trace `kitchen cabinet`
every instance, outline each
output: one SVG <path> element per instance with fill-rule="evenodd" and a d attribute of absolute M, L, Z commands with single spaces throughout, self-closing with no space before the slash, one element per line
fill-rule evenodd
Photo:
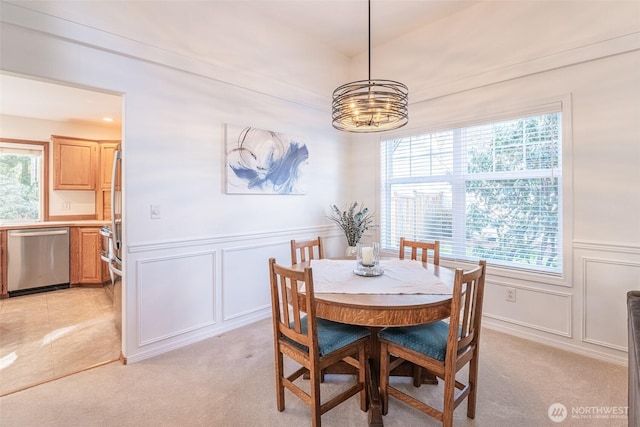
<path fill-rule="evenodd" d="M 110 191 L 100 190 L 102 191 L 97 192 L 96 197 L 96 207 L 97 219 L 110 220 L 111 218 L 111 196 Z"/>
<path fill-rule="evenodd" d="M 74 227 L 71 229 L 70 250 L 70 285 L 101 285 L 109 279 L 108 269 L 105 262 L 101 260 L 100 255 L 102 248 L 102 238 L 99 227 Z"/>
<path fill-rule="evenodd" d="M 98 141 L 58 136 L 53 135 L 53 163 L 54 175 L 53 190 L 96 190 L 96 174 L 99 155 L 98 148 L 99 146 Z"/>
<path fill-rule="evenodd" d="M 119 141 L 114 142 L 100 142 L 99 146 L 100 156 L 99 179 L 99 189 L 106 191 L 110 191 L 111 187 L 112 173 L 114 154 L 119 145 Z"/>
<path fill-rule="evenodd" d="M 110 220 L 110 194 L 114 154 L 120 145 L 120 140 L 94 140 L 52 135 L 53 149 L 53 190 L 83 190 L 94 191 L 95 209 L 95 220 Z"/>

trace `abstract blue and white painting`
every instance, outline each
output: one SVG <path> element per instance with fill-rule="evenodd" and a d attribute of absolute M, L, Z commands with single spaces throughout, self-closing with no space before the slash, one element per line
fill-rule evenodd
<path fill-rule="evenodd" d="M 231 125 L 226 125 L 226 159 L 227 193 L 232 194 L 305 194 L 303 187 L 303 175 L 309 160 L 309 154 L 307 146 L 302 140 L 277 132 L 249 127 L 242 127 Z"/>

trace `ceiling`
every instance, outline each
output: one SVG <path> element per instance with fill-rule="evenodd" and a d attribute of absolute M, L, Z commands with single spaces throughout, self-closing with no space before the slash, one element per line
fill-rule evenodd
<path fill-rule="evenodd" d="M 0 73 L 0 114 L 56 121 L 121 127 L 122 96 L 115 95 L 67 86 Z M 111 122 L 104 121 L 104 118 L 112 118 Z"/>
<path fill-rule="evenodd" d="M 242 16 L 243 22 L 250 23 L 258 20 L 269 21 L 274 28 L 284 27 L 303 34 L 323 43 L 348 57 L 352 57 L 367 50 L 368 5 L 366 0 L 234 0 L 208 0 L 203 1 L 181 0 L 172 0 L 162 4 L 170 14 L 163 13 L 157 6 L 157 2 L 134 2 L 128 6 L 132 14 L 136 13 L 140 16 L 147 16 L 169 28 L 173 27 L 184 28 L 191 26 L 191 31 L 197 31 L 200 25 L 209 26 L 233 16 Z M 373 46 L 379 45 L 475 4 L 480 0 L 371 0 L 371 41 Z M 180 12 L 187 3 L 190 13 Z M 251 25 L 244 25 L 245 29 Z M 170 17 L 169 21 L 163 20 Z"/>
<path fill-rule="evenodd" d="M 62 2 L 46 1 L 35 1 L 20 4 L 46 13 L 63 14 L 67 18 L 107 32 L 129 33 L 121 35 L 149 43 L 148 34 L 143 33 L 145 27 L 132 22 L 138 17 L 150 18 L 156 28 L 192 29 L 195 33 L 204 26 L 237 14 L 246 22 L 266 19 L 278 26 L 285 26 L 293 31 L 302 33 L 349 57 L 365 52 L 368 46 L 367 29 L 367 2 L 363 0 L 262 0 L 240 1 L 210 0 L 206 1 L 180 0 L 146 2 L 142 1 L 118 2 L 118 9 L 114 10 L 112 1 L 82 1 L 66 0 Z M 10 115 L 53 120 L 106 124 L 101 120 L 106 116 L 114 118 L 112 125 L 120 126 L 122 103 L 120 96 L 0 74 L 0 113 Z M 371 7 L 371 46 L 382 44 L 472 5 L 479 0 L 373 0 Z"/>

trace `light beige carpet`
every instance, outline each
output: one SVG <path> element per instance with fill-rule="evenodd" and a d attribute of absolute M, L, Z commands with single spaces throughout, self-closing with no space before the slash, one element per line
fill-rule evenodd
<path fill-rule="evenodd" d="M 285 412 L 276 411 L 271 321 L 266 320 L 133 365 L 110 364 L 0 398 L 0 427 L 47 426 L 73 427 L 114 426 L 273 426 L 294 427 L 310 425 L 309 408 L 287 390 Z M 475 420 L 466 419 L 466 401 L 456 411 L 455 426 L 508 427 L 577 426 L 627 426 L 627 417 L 601 414 L 627 407 L 627 368 L 566 352 L 484 328 L 481 347 L 478 408 Z M 324 427 L 367 426 L 367 414 L 359 410 L 358 399 L 354 398 L 321 416 Z M 384 416 L 384 424 L 389 427 L 438 426 L 438 422 L 391 398 L 388 416 Z M 322 389 L 323 399 L 330 396 L 349 378 L 328 375 Z M 549 406 L 561 402 L 568 410 L 568 417 L 558 424 L 548 417 Z M 397 380 L 406 383 L 406 389 L 426 396 L 437 396 L 442 386 L 424 385 L 416 390 L 408 380 Z"/>

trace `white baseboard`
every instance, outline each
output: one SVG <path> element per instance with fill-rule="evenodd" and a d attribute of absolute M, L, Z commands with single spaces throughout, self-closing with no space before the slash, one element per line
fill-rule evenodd
<path fill-rule="evenodd" d="M 563 350 L 589 357 L 607 362 L 625 366 L 629 365 L 627 355 L 622 355 L 618 356 L 606 353 L 564 341 L 547 337 L 537 334 L 516 329 L 499 322 L 492 321 L 491 319 L 483 318 L 482 326 L 486 328 L 546 345 Z"/>
<path fill-rule="evenodd" d="M 211 338 L 221 335 L 225 333 L 270 317 L 272 312 L 269 307 L 269 310 L 264 310 L 260 312 L 253 313 L 253 315 L 235 319 L 219 324 L 209 328 L 204 328 L 201 332 L 192 334 L 185 334 L 187 336 L 176 339 L 175 338 L 165 344 L 155 345 L 151 349 L 139 352 L 134 355 L 128 356 L 124 355 L 128 364 L 133 364 L 162 354 L 174 350 Z"/>

